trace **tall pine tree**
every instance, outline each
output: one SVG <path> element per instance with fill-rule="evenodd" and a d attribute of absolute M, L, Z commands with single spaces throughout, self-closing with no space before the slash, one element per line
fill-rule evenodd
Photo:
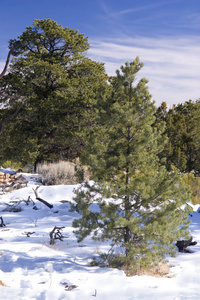
<path fill-rule="evenodd" d="M 110 94 L 106 102 L 102 100 L 99 106 L 99 125 L 91 136 L 83 161 L 91 167 L 93 183 L 85 183 L 76 191 L 75 204 L 71 208 L 76 211 L 82 216 L 74 221 L 75 232 L 79 241 L 83 240 L 87 235 L 92 234 L 94 238 L 102 240 L 109 239 L 112 245 L 121 245 L 124 249 L 124 255 L 119 258 L 125 264 L 128 275 L 134 270 L 143 267 L 147 267 L 163 259 L 166 254 L 175 254 L 173 242 L 186 236 L 188 227 L 187 214 L 181 209 L 181 205 L 186 201 L 186 193 L 178 182 L 179 178 L 176 171 L 169 173 L 164 166 L 160 165 L 158 155 L 163 147 L 163 140 L 162 133 L 164 129 L 164 124 L 160 122 L 160 131 L 151 125 L 156 121 L 154 116 L 156 108 L 151 99 L 147 86 L 147 81 L 144 77 L 135 85 L 136 75 L 143 65 L 137 57 L 134 61 L 121 67 L 121 72 L 117 71 L 116 77 L 111 77 Z M 94 210 L 94 203 L 98 203 L 98 209 Z"/>

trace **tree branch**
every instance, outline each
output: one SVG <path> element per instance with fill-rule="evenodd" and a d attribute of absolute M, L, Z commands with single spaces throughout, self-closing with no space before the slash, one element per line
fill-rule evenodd
<path fill-rule="evenodd" d="M 3 130 L 5 123 L 13 119 L 18 113 L 22 107 L 24 103 L 22 101 L 20 105 L 16 110 L 16 111 L 7 117 L 2 121 L 0 123 L 0 136 L 3 132 Z"/>
<path fill-rule="evenodd" d="M 0 78 L 2 78 L 5 74 L 7 70 L 9 64 L 10 58 L 15 49 L 19 46 L 20 42 L 18 40 L 18 42 L 14 44 L 14 46 L 10 49 L 8 53 L 7 58 L 4 69 L 3 70 L 1 74 L 0 73 Z"/>

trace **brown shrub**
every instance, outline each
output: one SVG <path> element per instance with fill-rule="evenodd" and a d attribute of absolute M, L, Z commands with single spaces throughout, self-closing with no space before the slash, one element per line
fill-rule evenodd
<path fill-rule="evenodd" d="M 169 278 L 173 276 L 170 273 L 170 267 L 168 263 L 166 262 L 161 262 L 151 267 L 146 268 L 142 268 L 134 270 L 131 270 L 129 267 L 125 266 L 124 267 L 124 272 L 125 272 L 127 276 L 136 276 L 134 275 L 142 276 L 144 275 L 156 277 L 167 277 Z"/>
<path fill-rule="evenodd" d="M 87 169 L 86 167 L 82 167 L 78 164 L 70 162 L 65 161 L 61 161 L 57 163 L 46 163 L 38 164 L 37 169 L 37 174 L 41 174 L 42 178 L 41 182 L 45 185 L 53 185 L 66 184 L 64 185 L 76 184 L 82 180 L 83 181 L 87 175 Z"/>

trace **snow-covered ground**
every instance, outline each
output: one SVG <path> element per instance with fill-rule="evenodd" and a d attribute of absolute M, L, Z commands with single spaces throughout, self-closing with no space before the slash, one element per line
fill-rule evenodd
<path fill-rule="evenodd" d="M 150 299 L 200 299 L 200 215 L 197 211 L 198 206 L 194 207 L 194 212 L 191 218 L 190 232 L 193 238 L 198 244 L 190 249 L 195 251 L 189 254 L 178 253 L 176 258 L 169 258 L 173 277 L 159 278 L 148 276 L 140 276 L 126 277 L 122 271 L 116 269 L 95 267 L 90 266 L 91 259 L 106 247 L 103 243 L 95 242 L 89 237 L 79 245 L 73 233 L 72 222 L 78 215 L 69 212 L 70 204 L 75 186 L 40 186 L 37 195 L 55 206 L 51 209 L 35 199 L 34 189 L 38 185 L 30 175 L 24 174 L 29 180 L 28 186 L 5 194 L 0 195 L 0 213 L 6 226 L 0 227 L 0 283 L 7 286 L 0 285 L 0 299 L 27 300 L 31 299 L 46 300 L 79 299 L 119 300 Z M 66 227 L 61 231 L 64 237 L 63 241 L 55 240 L 55 245 L 50 245 L 50 233 L 55 226 Z M 21 200 L 27 200 L 29 195 L 39 209 L 33 209 L 33 203 L 20 202 L 21 211 L 11 212 L 5 210 L 9 204 L 16 208 L 16 203 Z"/>

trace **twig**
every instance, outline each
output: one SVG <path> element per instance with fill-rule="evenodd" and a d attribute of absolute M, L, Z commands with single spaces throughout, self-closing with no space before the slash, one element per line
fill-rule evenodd
<path fill-rule="evenodd" d="M 39 219 L 32 220 L 34 219 L 29 218 L 33 223 L 35 226 L 36 228 L 37 226 L 37 220 Z"/>
<path fill-rule="evenodd" d="M 36 232 L 24 232 L 23 235 L 27 235 L 25 236 L 30 237 L 30 235 L 34 234 Z"/>

